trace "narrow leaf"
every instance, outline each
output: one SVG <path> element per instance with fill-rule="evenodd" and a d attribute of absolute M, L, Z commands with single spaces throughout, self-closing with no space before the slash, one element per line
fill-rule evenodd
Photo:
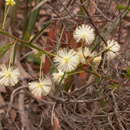
<path fill-rule="evenodd" d="M 7 52 L 12 45 L 13 44 L 6 44 L 8 45 L 1 46 L 0 49 L 0 58 Z"/>
<path fill-rule="evenodd" d="M 127 6 L 122 5 L 118 5 L 117 8 L 119 10 L 123 10 L 127 8 Z M 128 11 L 130 11 L 130 8 L 128 8 Z"/>

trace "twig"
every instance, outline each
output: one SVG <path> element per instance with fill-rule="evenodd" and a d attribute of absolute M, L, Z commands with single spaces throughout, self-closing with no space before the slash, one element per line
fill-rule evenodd
<path fill-rule="evenodd" d="M 112 123 L 111 118 L 110 120 L 110 115 L 108 113 L 108 121 L 112 129 L 112 130 L 116 130 Z"/>
<path fill-rule="evenodd" d="M 12 104 L 11 104 L 8 102 L 5 103 L 0 105 L 0 109 L 6 108 L 10 106 L 12 106 L 10 107 L 14 109 L 14 110 L 18 111 L 18 108 Z"/>
<path fill-rule="evenodd" d="M 27 112 L 25 112 L 24 107 L 24 92 L 25 91 L 21 90 L 20 91 L 18 102 L 19 112 L 21 120 L 22 128 L 20 129 L 25 130 L 32 130 L 31 126 L 29 125 L 31 125 L 29 121 Z M 21 87 L 25 87 L 26 84 L 25 83 L 24 81 L 22 85 L 24 85 Z"/>
<path fill-rule="evenodd" d="M 16 92 L 20 91 L 20 90 L 28 87 L 22 87 L 24 86 L 20 87 L 15 89 L 14 90 L 12 93 L 10 98 L 9 105 L 6 116 L 8 116 L 8 114 L 10 111 L 13 105 L 13 102 L 16 95 Z"/>
<path fill-rule="evenodd" d="M 85 100 L 69 100 L 68 103 L 88 103 L 97 101 L 103 99 L 105 97 L 97 97 L 99 98 Z"/>
<path fill-rule="evenodd" d="M 63 103 L 87 103 L 96 101 L 100 100 L 104 98 L 103 96 L 101 97 L 95 98 L 95 99 L 81 100 L 75 100 L 77 99 L 73 100 L 70 99 L 66 98 L 68 99 L 57 97 L 51 96 L 51 98 L 57 102 L 65 104 Z"/>
<path fill-rule="evenodd" d="M 33 12 L 39 8 L 44 4 L 50 0 L 43 0 L 35 6 L 32 10 L 31 12 Z"/>
<path fill-rule="evenodd" d="M 51 119 L 51 125 L 54 126 L 54 113 L 55 115 L 54 111 L 56 104 L 56 103 L 52 106 Z"/>
<path fill-rule="evenodd" d="M 105 42 L 103 39 L 108 39 L 109 35 L 113 34 L 112 33 L 117 27 L 120 23 L 120 20 L 124 18 L 128 12 L 128 9 L 130 5 L 130 0 L 129 1 L 127 5 L 127 7 L 118 17 L 114 18 L 114 20 L 113 21 L 106 24 L 103 28 L 104 29 L 101 29 L 99 37 L 96 38 L 95 43 L 97 43 L 94 48 L 93 51 L 97 48 L 102 41 L 103 40 Z M 100 36 L 101 34 L 102 38 Z"/>
<path fill-rule="evenodd" d="M 0 34 L 1 34 L 15 40 L 19 43 L 27 47 L 36 49 L 37 50 L 44 54 L 52 56 L 55 56 L 55 54 L 49 52 L 38 47 L 33 44 L 29 44 L 30 41 L 26 41 L 18 38 L 16 36 L 12 35 L 11 34 L 0 29 Z"/>
<path fill-rule="evenodd" d="M 90 22 L 93 26 L 94 27 L 97 34 L 102 40 L 103 41 L 106 46 L 107 44 L 107 43 L 103 36 L 101 35 L 98 29 L 92 19 L 91 16 L 86 8 L 82 3 L 83 3 L 83 0 L 80 0 L 80 1 L 82 5 L 81 6 L 87 15 Z"/>
<path fill-rule="evenodd" d="M 116 98 L 114 94 L 114 90 L 112 90 L 111 93 L 114 105 L 114 111 L 118 122 L 121 129 L 122 130 L 126 130 L 123 125 L 120 118 L 120 114 L 118 110 L 119 110 L 116 100 Z"/>
<path fill-rule="evenodd" d="M 95 2 L 93 0 L 91 1 L 97 10 L 107 21 L 111 21 L 111 19 L 106 16 L 105 15 L 97 6 Z"/>
<path fill-rule="evenodd" d="M 20 60 L 21 62 L 23 60 L 28 56 L 34 53 L 35 52 L 31 51 L 29 52 L 28 52 L 21 57 Z"/>
<path fill-rule="evenodd" d="M 60 0 L 59 1 L 60 3 L 64 9 L 68 14 L 71 18 L 76 19 L 74 17 L 68 9 L 68 8 L 64 6 L 63 2 Z"/>

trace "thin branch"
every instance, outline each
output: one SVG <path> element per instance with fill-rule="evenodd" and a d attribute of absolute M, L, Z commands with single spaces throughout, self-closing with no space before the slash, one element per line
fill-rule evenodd
<path fill-rule="evenodd" d="M 38 47 L 33 44 L 29 44 L 29 42 L 27 41 L 25 41 L 16 37 L 17 36 L 12 35 L 7 32 L 5 32 L 0 29 L 0 34 L 1 34 L 15 40 L 19 43 L 27 47 L 36 49 L 37 50 L 44 54 L 51 56 L 55 56 L 55 54 L 49 52 Z"/>
<path fill-rule="evenodd" d="M 98 29 L 92 19 L 91 16 L 86 8 L 83 3 L 83 0 L 80 0 L 80 1 L 82 5 L 81 6 L 87 15 L 90 22 L 93 26 L 94 27 L 97 34 L 102 40 L 103 41 L 106 46 L 107 44 L 107 43 L 103 36 L 101 35 Z"/>
<path fill-rule="evenodd" d="M 8 116 L 8 114 L 12 108 L 14 99 L 16 95 L 16 92 L 20 91 L 21 89 L 28 88 L 26 87 L 21 86 L 21 87 L 14 89 L 11 95 L 9 103 L 9 107 L 8 107 L 6 116 Z"/>
<path fill-rule="evenodd" d="M 20 115 L 21 121 L 22 127 L 21 125 L 22 128 L 20 129 L 26 130 L 24 129 L 28 130 L 32 130 L 32 128 L 30 127 L 33 127 L 29 125 L 31 125 L 29 120 L 28 117 L 28 113 L 25 111 L 24 106 L 24 91 L 22 90 L 20 90 L 20 92 L 18 100 L 19 113 Z M 25 87 L 26 85 L 25 81 L 22 82 L 22 87 Z"/>
<path fill-rule="evenodd" d="M 114 111 L 118 122 L 121 129 L 121 130 L 125 130 L 125 129 L 122 123 L 120 117 L 121 119 L 120 115 L 118 105 L 116 101 L 116 98 L 114 94 L 114 90 L 112 91 L 111 92 L 111 93 L 114 105 Z"/>

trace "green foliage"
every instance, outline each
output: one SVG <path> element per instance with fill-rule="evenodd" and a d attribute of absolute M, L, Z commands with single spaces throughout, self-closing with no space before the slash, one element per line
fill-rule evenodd
<path fill-rule="evenodd" d="M 40 65 L 40 60 L 41 62 L 40 55 L 38 54 L 29 54 L 31 55 L 27 56 L 26 60 L 29 62 L 32 62 L 36 64 Z"/>
<path fill-rule="evenodd" d="M 113 90 L 118 89 L 121 87 L 119 84 L 113 84 L 110 86 L 109 87 L 113 89 Z"/>
<path fill-rule="evenodd" d="M 31 36 L 34 29 L 35 25 L 37 21 L 37 19 L 39 15 L 40 8 L 38 8 L 38 9 L 28 14 L 28 16 L 26 20 L 26 24 L 25 22 L 26 26 L 25 24 L 25 30 L 24 34 L 23 39 L 28 41 L 30 39 L 30 35 Z M 38 0 L 39 3 L 41 0 Z"/>
<path fill-rule="evenodd" d="M 126 6 L 122 5 L 118 5 L 117 8 L 118 10 L 122 10 L 127 9 L 129 11 L 130 11 L 130 8 L 126 9 L 128 8 Z"/>
<path fill-rule="evenodd" d="M 29 44 L 37 40 L 43 33 L 46 28 L 50 25 L 51 21 L 49 21 L 44 24 L 43 25 L 41 30 L 30 40 Z"/>
<path fill-rule="evenodd" d="M 127 71 L 127 75 L 130 79 L 130 66 L 128 66 Z"/>
<path fill-rule="evenodd" d="M 101 107 L 104 108 L 105 108 L 108 103 L 109 102 L 105 99 L 102 99 L 100 102 Z"/>
<path fill-rule="evenodd" d="M 6 44 L 8 45 L 4 45 L 0 47 L 0 58 L 4 57 L 3 56 L 9 49 L 13 44 Z"/>

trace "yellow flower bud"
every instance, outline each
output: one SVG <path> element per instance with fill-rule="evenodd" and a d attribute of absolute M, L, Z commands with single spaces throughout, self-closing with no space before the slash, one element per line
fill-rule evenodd
<path fill-rule="evenodd" d="M 95 57 L 93 60 L 94 63 L 100 63 L 100 62 L 102 58 L 101 56 L 97 56 L 99 57 Z"/>
<path fill-rule="evenodd" d="M 14 0 L 6 0 L 6 5 L 9 6 L 14 6 L 16 4 Z"/>

